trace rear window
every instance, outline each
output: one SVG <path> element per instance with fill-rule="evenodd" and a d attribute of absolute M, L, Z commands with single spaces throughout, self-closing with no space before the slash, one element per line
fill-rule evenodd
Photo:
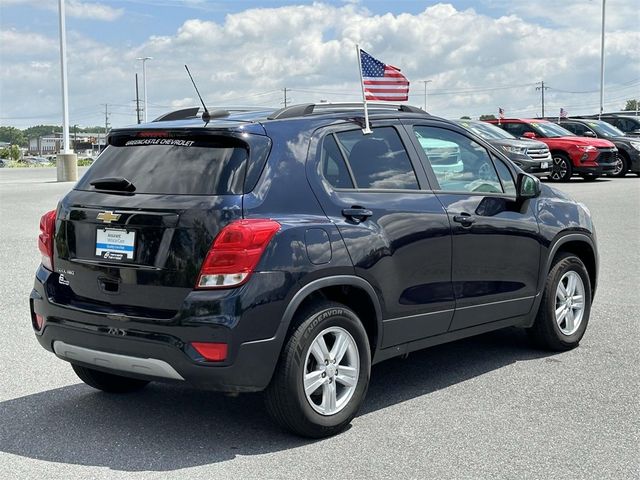
<path fill-rule="evenodd" d="M 130 181 L 135 187 L 135 193 L 148 194 L 221 195 L 243 193 L 248 155 L 248 150 L 236 142 L 232 143 L 192 140 L 185 138 L 130 138 L 120 139 L 107 147 L 79 182 L 76 190 L 96 191 L 91 182 L 101 178 L 122 177 Z"/>

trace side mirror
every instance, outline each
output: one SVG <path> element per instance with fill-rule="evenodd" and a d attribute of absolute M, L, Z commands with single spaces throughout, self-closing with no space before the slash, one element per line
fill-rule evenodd
<path fill-rule="evenodd" d="M 522 137 L 530 139 L 533 139 L 537 138 L 536 134 L 533 132 L 524 132 L 522 136 Z"/>
<path fill-rule="evenodd" d="M 519 173 L 517 177 L 517 197 L 520 199 L 532 198 L 537 197 L 540 193 L 540 183 L 539 179 L 531 175 L 524 173 Z"/>
<path fill-rule="evenodd" d="M 592 138 L 596 137 L 595 133 L 591 131 L 585 131 L 583 135 L 585 137 L 592 137 Z"/>

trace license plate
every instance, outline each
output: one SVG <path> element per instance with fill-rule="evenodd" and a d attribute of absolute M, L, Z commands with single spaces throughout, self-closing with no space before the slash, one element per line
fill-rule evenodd
<path fill-rule="evenodd" d="M 541 162 L 540 167 L 540 168 L 544 169 L 548 168 L 549 165 L 548 162 Z"/>
<path fill-rule="evenodd" d="M 135 239 L 135 232 L 122 229 L 98 228 L 96 234 L 96 248 L 95 255 L 106 260 L 125 261 L 134 259 Z"/>

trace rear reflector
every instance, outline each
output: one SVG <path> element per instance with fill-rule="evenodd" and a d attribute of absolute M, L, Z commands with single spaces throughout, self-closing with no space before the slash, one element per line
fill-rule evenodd
<path fill-rule="evenodd" d="M 41 217 L 40 224 L 40 232 L 38 240 L 38 245 L 39 249 L 42 254 L 42 265 L 53 272 L 53 253 L 56 217 L 56 211 L 53 210 L 46 213 Z"/>
<path fill-rule="evenodd" d="M 208 253 L 202 266 L 196 287 L 200 289 L 221 288 L 241 285 L 246 282 L 256 266 L 270 241 L 280 228 L 280 223 L 267 219 L 248 219 L 233 222 L 222 229 L 215 239 Z"/>
<path fill-rule="evenodd" d="M 210 361 L 224 361 L 227 356 L 227 343 L 195 342 L 190 343 L 195 349 L 205 360 Z"/>
<path fill-rule="evenodd" d="M 42 328 L 44 324 L 44 318 L 39 314 L 35 313 L 35 315 L 34 328 L 38 331 L 42 330 Z"/>

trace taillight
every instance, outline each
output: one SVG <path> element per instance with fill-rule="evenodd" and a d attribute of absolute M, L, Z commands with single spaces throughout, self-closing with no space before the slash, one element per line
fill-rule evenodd
<path fill-rule="evenodd" d="M 38 239 L 38 247 L 42 255 L 42 265 L 53 272 L 53 250 L 55 230 L 56 211 L 52 210 L 43 215 L 40 220 L 40 233 Z"/>
<path fill-rule="evenodd" d="M 233 222 L 223 228 L 216 237 L 204 261 L 195 288 L 203 289 L 237 286 L 247 281 L 260 259 L 271 239 L 280 228 L 280 224 L 275 221 L 267 219 L 248 219 Z"/>

